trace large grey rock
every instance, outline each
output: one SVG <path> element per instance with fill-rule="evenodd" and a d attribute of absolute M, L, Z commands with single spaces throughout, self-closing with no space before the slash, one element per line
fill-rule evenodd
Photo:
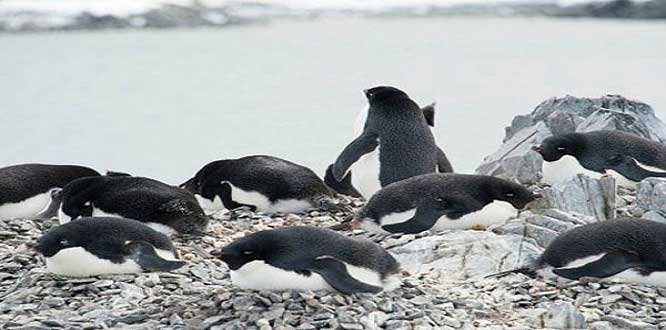
<path fill-rule="evenodd" d="M 615 218 L 616 196 L 616 190 L 615 179 L 609 176 L 598 179 L 593 179 L 584 175 L 579 175 L 574 178 L 566 182 L 546 188 L 542 192 L 545 196 L 541 203 L 541 207 L 555 209 L 571 213 L 575 213 L 594 217 L 600 220 L 606 220 Z"/>
<path fill-rule="evenodd" d="M 531 238 L 511 233 L 501 235 L 488 231 L 448 231 L 438 235 L 421 238 L 402 246 L 391 249 L 391 253 L 401 264 L 404 269 L 413 274 L 428 272 L 438 272 L 439 276 L 448 280 L 464 279 L 481 276 L 526 264 L 538 257 L 542 250 Z"/>
<path fill-rule="evenodd" d="M 604 129 L 609 129 L 625 131 L 650 139 L 661 142 L 666 142 L 666 126 L 661 120 L 657 118 L 652 108 L 645 103 L 629 100 L 619 95 L 607 95 L 600 98 L 579 98 L 571 96 L 567 96 L 560 98 L 552 98 L 538 105 L 532 113 L 515 117 L 510 126 L 506 128 L 506 135 L 502 144 L 495 153 L 486 157 L 483 162 L 477 169 L 477 173 L 502 177 L 526 184 L 533 184 L 541 178 L 541 158 L 534 152 L 530 148 L 549 136 L 577 131 L 586 132 Z"/>
<path fill-rule="evenodd" d="M 647 178 L 638 184 L 637 201 L 637 206 L 646 211 L 651 210 L 666 212 L 666 178 Z"/>

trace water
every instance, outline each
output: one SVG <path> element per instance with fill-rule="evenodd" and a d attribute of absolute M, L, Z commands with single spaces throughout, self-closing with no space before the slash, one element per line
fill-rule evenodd
<path fill-rule="evenodd" d="M 321 173 L 352 138 L 352 126 L 357 112 L 366 105 L 362 89 L 383 83 L 403 88 L 420 104 L 438 101 L 436 137 L 458 171 L 470 172 L 501 143 L 504 129 L 515 115 L 529 112 L 545 98 L 567 94 L 596 97 L 606 93 L 617 93 L 649 103 L 663 116 L 666 109 L 666 24 L 658 22 L 597 21 L 578 20 L 460 18 L 448 19 L 329 19 L 321 21 L 280 22 L 269 25 L 210 30 L 124 31 L 9 35 L 0 35 L 0 151 L 0 165 L 29 162 L 75 163 L 152 177 L 179 184 L 210 160 L 254 154 L 271 154 L 304 164 Z"/>

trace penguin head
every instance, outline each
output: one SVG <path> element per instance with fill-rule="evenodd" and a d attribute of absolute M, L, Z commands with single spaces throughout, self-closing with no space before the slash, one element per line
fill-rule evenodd
<path fill-rule="evenodd" d="M 270 255 L 274 254 L 280 250 L 279 245 L 276 240 L 272 237 L 270 230 L 266 230 L 257 232 L 241 238 L 231 243 L 220 250 L 210 254 L 218 257 L 221 261 L 226 263 L 231 270 L 237 270 L 247 263 L 255 261 L 267 260 Z"/>
<path fill-rule="evenodd" d="M 397 88 L 389 86 L 378 86 L 364 90 L 364 92 L 368 101 L 371 106 L 376 105 L 380 105 L 386 103 L 390 103 L 400 99 L 407 99 L 409 98 L 407 94 L 401 90 Z"/>
<path fill-rule="evenodd" d="M 489 184 L 489 191 L 492 199 L 508 202 L 517 209 L 523 209 L 530 203 L 538 199 L 544 197 L 539 193 L 534 193 L 522 186 L 522 185 L 497 178 L 493 178 Z"/>
<path fill-rule="evenodd" d="M 578 133 L 571 133 L 562 135 L 552 136 L 547 138 L 538 146 L 533 147 L 532 149 L 540 154 L 545 161 L 550 162 L 556 161 L 566 155 L 570 155 L 576 157 L 582 153 L 584 149 L 584 145 L 583 136 Z"/>
<path fill-rule="evenodd" d="M 229 162 L 226 160 L 217 160 L 206 165 L 197 172 L 194 177 L 178 186 L 194 194 L 197 194 L 209 199 L 213 199 L 217 191 L 215 191 L 220 185 L 220 176 L 216 173 L 224 170 L 224 165 Z"/>
<path fill-rule="evenodd" d="M 56 228 L 48 232 L 40 238 L 37 242 L 36 246 L 34 247 L 36 251 L 46 257 L 51 257 L 58 253 L 61 250 L 78 246 L 77 243 L 77 239 L 74 233 L 66 230 L 62 230 L 62 228 Z"/>

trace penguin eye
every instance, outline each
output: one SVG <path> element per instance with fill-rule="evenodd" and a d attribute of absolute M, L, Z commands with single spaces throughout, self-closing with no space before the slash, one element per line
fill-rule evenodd
<path fill-rule="evenodd" d="M 62 240 L 58 243 L 62 246 L 68 246 L 70 244 L 68 240 Z"/>
<path fill-rule="evenodd" d="M 567 149 L 564 147 L 557 147 L 556 149 L 559 151 L 563 151 Z"/>
<path fill-rule="evenodd" d="M 84 206 L 89 206 L 92 204 L 90 203 L 92 202 L 88 201 L 84 203 Z"/>
<path fill-rule="evenodd" d="M 246 250 L 241 252 L 243 253 L 241 254 L 247 255 L 251 255 L 255 252 L 251 250 Z"/>
<path fill-rule="evenodd" d="M 516 195 L 513 193 L 507 193 L 506 196 L 509 197 L 513 197 Z"/>

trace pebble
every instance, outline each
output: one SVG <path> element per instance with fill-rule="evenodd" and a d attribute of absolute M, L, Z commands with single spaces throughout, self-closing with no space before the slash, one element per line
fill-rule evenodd
<path fill-rule="evenodd" d="M 34 251 L 24 248 L 26 243 L 40 236 L 44 227 L 38 222 L 0 222 L 0 323 L 9 329 L 100 329 L 104 328 L 227 329 L 292 330 L 296 329 L 391 330 L 469 329 L 480 328 L 498 330 L 509 324 L 513 330 L 534 328 L 538 321 L 555 328 L 577 325 L 596 330 L 607 329 L 657 329 L 666 324 L 666 289 L 614 283 L 609 284 L 585 280 L 560 286 L 517 275 L 496 279 L 447 280 L 437 270 L 407 277 L 400 288 L 376 295 L 362 294 L 347 296 L 334 292 L 291 291 L 260 292 L 238 289 L 231 284 L 226 267 L 213 257 L 191 253 L 193 244 L 205 251 L 219 249 L 244 233 L 266 228 L 297 224 L 328 226 L 338 223 L 328 213 L 316 211 L 300 215 L 263 215 L 241 209 L 215 213 L 210 230 L 220 238 L 192 238 L 185 241 L 175 238 L 175 245 L 190 259 L 186 266 L 174 272 L 114 275 L 85 278 L 65 278 L 47 274 Z M 424 233 L 417 235 L 370 237 L 367 233 L 357 232 L 360 237 L 370 238 L 384 245 L 399 248 L 416 241 L 449 234 Z M 363 201 L 352 199 L 348 202 L 357 207 L 363 205 Z"/>

